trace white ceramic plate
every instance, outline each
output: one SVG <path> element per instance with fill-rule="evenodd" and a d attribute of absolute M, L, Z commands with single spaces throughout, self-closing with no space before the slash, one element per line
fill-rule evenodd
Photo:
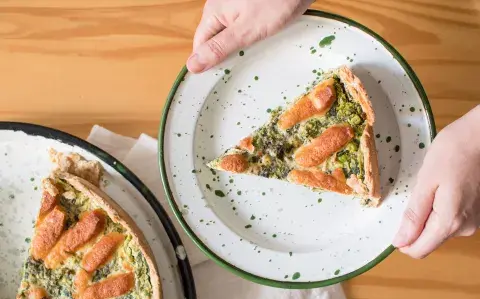
<path fill-rule="evenodd" d="M 164 181 L 171 204 L 184 228 L 203 251 L 219 264 L 246 278 L 259 283 L 286 288 L 307 288 L 327 285 L 353 277 L 373 267 L 393 251 L 391 243 L 407 201 L 417 171 L 435 131 L 428 101 L 419 81 L 404 59 L 386 42 L 363 26 L 342 17 L 309 10 L 308 14 L 279 34 L 233 56 L 220 66 L 201 75 L 192 75 L 182 71 L 173 89 L 166 107 L 160 135 L 160 162 Z M 380 166 L 383 203 L 379 208 L 364 208 L 359 205 L 359 200 L 331 193 L 315 193 L 305 188 L 283 182 L 256 177 L 212 172 L 205 166 L 206 162 L 218 156 L 268 119 L 268 109 L 283 105 L 305 91 L 320 71 L 338 67 L 344 64 L 349 65 L 364 84 L 371 98 L 376 113 L 375 134 Z"/>
<path fill-rule="evenodd" d="M 28 249 L 33 230 L 32 225 L 38 212 L 41 196 L 41 179 L 48 176 L 53 166 L 49 160 L 48 149 L 52 148 L 64 152 L 76 152 L 88 159 L 100 161 L 106 171 L 102 188 L 106 192 L 127 211 L 144 233 L 154 253 L 162 283 L 164 298 L 195 298 L 195 290 L 190 267 L 184 255 L 176 256 L 175 250 L 182 247 L 181 241 L 165 213 L 151 193 L 130 171 L 109 155 L 84 141 L 64 133 L 47 128 L 26 124 L 0 123 L 0 269 L 0 299 L 14 298 L 21 279 L 20 274 Z"/>

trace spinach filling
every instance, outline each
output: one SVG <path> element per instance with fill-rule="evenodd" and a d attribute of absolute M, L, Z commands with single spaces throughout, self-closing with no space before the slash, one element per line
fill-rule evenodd
<path fill-rule="evenodd" d="M 75 271 L 67 268 L 61 268 L 53 270 L 47 269 L 41 261 L 36 261 L 30 256 L 25 263 L 23 271 L 23 280 L 32 285 L 44 287 L 52 298 L 73 298 L 72 292 L 73 288 L 73 283 L 75 275 Z M 21 298 L 29 298 L 26 291 L 20 294 Z"/>
<path fill-rule="evenodd" d="M 28 298 L 28 292 L 29 286 L 41 286 L 46 290 L 51 298 L 73 298 L 74 288 L 73 282 L 84 253 L 79 252 L 68 259 L 63 265 L 56 269 L 47 269 L 42 261 L 37 261 L 29 256 L 24 265 L 22 281 L 28 284 L 19 293 L 20 298 Z M 145 299 L 150 298 L 153 293 L 150 277 L 149 267 L 140 249 L 133 241 L 131 235 L 126 235 L 125 240 L 112 258 L 110 262 L 96 270 L 93 274 L 92 279 L 92 284 L 101 280 L 113 274 L 125 271 L 124 267 L 125 261 L 135 269 L 135 287 L 127 294 L 118 298 L 127 299 L 140 298 Z M 59 198 L 59 205 L 63 207 L 66 212 L 67 219 L 65 229 L 68 229 L 78 222 L 80 214 L 96 208 L 90 200 L 64 181 L 59 180 L 56 182 L 61 185 L 64 192 Z M 113 222 L 111 218 L 107 216 L 106 223 L 103 234 L 107 234 L 111 232 L 126 233 L 125 228 L 120 224 Z"/>
<path fill-rule="evenodd" d="M 363 158 L 357 150 L 353 151 L 350 149 L 355 148 L 359 148 L 355 141 L 353 141 L 348 144 L 346 148 L 337 153 L 337 165 L 343 169 L 344 173 L 347 178 L 351 176 L 352 174 L 357 176 L 360 180 L 364 180 L 364 171 Z"/>
<path fill-rule="evenodd" d="M 337 99 L 324 117 L 314 118 L 310 119 L 303 124 L 303 128 L 299 131 L 301 137 L 306 143 L 320 135 L 325 130 L 329 127 L 336 124 L 347 123 L 354 129 L 355 135 L 354 139 L 345 146 L 345 148 L 338 152 L 336 160 L 333 166 L 336 168 L 341 167 L 346 177 L 350 177 L 352 174 L 357 176 L 360 180 L 364 180 L 364 170 L 363 157 L 361 152 L 359 152 L 360 139 L 365 128 L 366 117 L 360 104 L 351 100 L 347 95 L 347 92 L 338 78 L 334 76 Z M 329 169 L 331 172 L 333 169 Z"/>
<path fill-rule="evenodd" d="M 288 165 L 288 164 L 281 160 L 276 158 L 271 158 L 270 156 L 266 156 L 266 157 L 262 159 L 262 168 L 259 170 L 258 175 L 269 178 L 283 179 L 287 177 L 291 169 Z M 267 160 L 269 161 L 264 161 Z"/>
<path fill-rule="evenodd" d="M 336 76 L 335 79 L 335 87 L 337 95 L 337 99 L 327 114 L 327 117 L 335 119 L 337 123 L 348 123 L 355 129 L 356 137 L 361 137 L 363 133 L 365 126 L 365 122 L 366 116 L 362 109 L 361 105 L 357 102 L 352 101 L 347 95 L 347 91 L 345 90 L 344 86 Z"/>
<path fill-rule="evenodd" d="M 266 154 L 268 154 L 273 157 L 278 157 L 276 158 L 283 159 L 286 155 L 290 154 L 293 149 L 293 146 L 287 142 L 285 134 L 278 129 L 277 124 L 278 120 L 282 110 L 280 107 L 271 112 L 271 117 L 272 119 L 270 123 L 262 127 L 255 132 L 252 142 L 255 148 L 255 152 Z"/>
<path fill-rule="evenodd" d="M 348 143 L 346 147 L 337 153 L 336 160 L 333 165 L 329 164 L 335 168 L 342 168 L 347 178 L 354 174 L 361 180 L 365 178 L 363 156 L 359 151 L 360 139 L 366 126 L 366 116 L 360 104 L 354 101 L 348 96 L 344 86 L 338 77 L 334 75 L 334 86 L 336 91 L 337 99 L 325 116 L 312 118 L 303 123 L 298 124 L 284 132 L 278 129 L 277 124 L 279 117 L 284 110 L 280 107 L 271 112 L 271 121 L 266 125 L 258 129 L 253 135 L 253 144 L 255 148 L 255 155 L 249 157 L 249 162 L 257 164 L 258 162 L 260 167 L 256 174 L 264 177 L 271 178 L 285 179 L 292 168 L 290 163 L 295 150 L 302 145 L 308 143 L 313 139 L 317 137 L 330 126 L 337 124 L 347 123 L 354 129 L 355 135 L 354 139 Z M 327 172 L 331 172 L 334 169 L 328 169 Z"/>
<path fill-rule="evenodd" d="M 264 177 L 282 179 L 286 178 L 291 169 L 287 162 L 293 154 L 293 152 L 296 148 L 294 143 L 289 141 L 294 137 L 294 132 L 283 133 L 279 130 L 276 124 L 282 111 L 281 106 L 271 112 L 271 122 L 257 130 L 254 134 L 252 142 L 255 148 L 255 156 L 250 157 L 250 162 L 257 163 L 261 163 L 261 168 L 259 169 L 257 174 Z"/>
<path fill-rule="evenodd" d="M 347 123 L 353 127 L 357 138 L 362 136 L 365 125 L 365 115 L 360 104 L 349 99 L 346 91 L 343 85 L 337 77 L 334 84 L 336 91 L 337 99 L 324 117 L 310 119 L 305 123 L 302 137 L 306 139 L 312 139 L 318 136 L 328 127 L 335 124 Z"/>
<path fill-rule="evenodd" d="M 134 298 L 151 298 L 153 293 L 152 286 L 150 280 L 149 267 L 140 249 L 136 246 L 132 246 L 132 238 L 129 234 L 125 240 L 123 244 L 123 250 L 129 263 L 135 266 L 135 294 L 131 293 L 119 298 L 127 299 Z"/>
<path fill-rule="evenodd" d="M 347 92 L 338 78 L 335 78 L 335 85 L 337 96 L 337 100 L 329 111 L 328 116 L 336 119 L 337 123 L 347 123 L 351 125 L 355 133 L 355 137 L 344 149 L 337 153 L 337 163 L 341 164 L 343 170 L 347 178 L 354 174 L 361 180 L 363 180 L 365 174 L 362 154 L 359 150 L 360 140 L 366 125 L 366 116 L 362 109 L 361 105 L 357 102 L 352 101 L 350 97 L 347 96 Z"/>
<path fill-rule="evenodd" d="M 135 266 L 135 292 L 131 292 L 120 297 L 122 299 L 145 298 L 151 298 L 153 291 L 150 281 L 149 268 L 142 252 L 131 244 L 132 240 L 132 236 L 127 236 L 121 249 L 126 255 L 126 259 L 130 264 Z M 95 271 L 93 275 L 92 282 L 97 282 L 115 273 L 122 271 L 121 259 L 114 258 L 112 261 Z"/>

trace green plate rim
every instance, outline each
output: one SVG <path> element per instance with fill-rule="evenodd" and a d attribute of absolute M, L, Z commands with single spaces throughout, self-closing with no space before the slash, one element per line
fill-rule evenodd
<path fill-rule="evenodd" d="M 180 84 L 183 80 L 188 71 L 185 65 L 178 75 L 169 93 L 164 109 L 158 136 L 158 154 L 161 177 L 168 202 L 181 225 L 187 234 L 205 255 L 222 267 L 243 278 L 259 284 L 280 288 L 291 289 L 306 289 L 323 287 L 342 282 L 357 276 L 371 269 L 382 261 L 396 249 L 393 245 L 389 246 L 374 259 L 358 269 L 349 273 L 325 280 L 306 282 L 282 281 L 274 280 L 258 276 L 245 271 L 227 262 L 213 252 L 200 240 L 189 226 L 183 217 L 181 212 L 175 201 L 169 185 L 164 158 L 164 140 L 167 117 L 175 94 Z M 394 57 L 398 61 L 410 78 L 422 100 L 428 123 L 432 142 L 436 134 L 436 128 L 431 107 L 426 93 L 419 79 L 409 64 L 395 48 L 379 35 L 365 26 L 348 18 L 336 14 L 315 10 L 307 10 L 305 15 L 321 17 L 336 20 L 358 28 L 371 36 L 381 43 Z"/>

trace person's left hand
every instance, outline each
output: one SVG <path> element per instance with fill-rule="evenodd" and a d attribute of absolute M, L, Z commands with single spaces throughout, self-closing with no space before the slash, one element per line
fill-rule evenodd
<path fill-rule="evenodd" d="M 393 243 L 400 251 L 415 258 L 424 258 L 437 248 L 449 238 L 457 236 L 470 236 L 475 233 L 480 224 L 480 105 L 465 116 L 448 126 L 440 132 L 427 153 L 422 166 L 417 176 L 417 182 L 403 218 L 402 224 Z"/>

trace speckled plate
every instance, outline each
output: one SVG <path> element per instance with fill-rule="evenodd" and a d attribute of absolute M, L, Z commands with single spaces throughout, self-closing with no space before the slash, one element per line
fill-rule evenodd
<path fill-rule="evenodd" d="M 28 250 L 30 240 L 33 230 L 32 226 L 40 205 L 41 193 L 41 179 L 48 176 L 53 166 L 49 160 L 48 149 L 52 148 L 64 152 L 76 152 L 88 159 L 100 161 L 106 171 L 102 188 L 131 215 L 145 235 L 154 253 L 162 283 L 164 298 L 171 299 L 196 298 L 193 277 L 188 260 L 185 256 L 182 243 L 167 215 L 148 188 L 140 182 L 138 178 L 113 157 L 87 142 L 62 132 L 36 125 L 0 122 L 0 269 L 0 299 L 14 298 L 21 279 L 20 272 Z"/>
<path fill-rule="evenodd" d="M 211 258 L 222 266 L 243 277 L 262 284 L 287 288 L 312 288 L 336 283 L 363 273 L 377 264 L 395 249 L 390 245 L 397 229 L 417 172 L 435 131 L 434 124 L 426 95 L 416 75 L 396 50 L 372 31 L 349 19 L 321 12 L 310 11 L 294 24 L 279 34 L 234 55 L 218 67 L 200 75 L 189 75 L 185 69 L 181 72 L 168 99 L 160 132 L 160 163 L 165 187 L 172 207 L 186 231 L 198 246 Z M 269 119 L 267 110 L 282 105 L 302 93 L 316 79 L 320 71 L 338 67 L 344 64 L 349 65 L 364 84 L 371 98 L 376 114 L 375 130 L 381 175 L 381 186 L 384 202 L 379 208 L 363 208 L 355 198 L 329 193 L 318 194 L 300 186 L 262 178 L 211 171 L 204 165 Z"/>

